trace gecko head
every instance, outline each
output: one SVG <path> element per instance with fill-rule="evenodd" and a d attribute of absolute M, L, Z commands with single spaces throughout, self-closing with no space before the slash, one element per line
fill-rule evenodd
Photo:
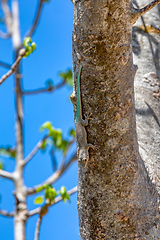
<path fill-rule="evenodd" d="M 88 161 L 89 159 L 89 154 L 87 149 L 83 148 L 79 150 L 79 160 L 82 161 Z"/>

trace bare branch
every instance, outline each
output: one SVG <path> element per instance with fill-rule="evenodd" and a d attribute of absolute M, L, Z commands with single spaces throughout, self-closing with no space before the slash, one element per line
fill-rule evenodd
<path fill-rule="evenodd" d="M 30 217 L 40 213 L 41 207 L 38 207 L 28 212 L 27 216 Z"/>
<path fill-rule="evenodd" d="M 72 156 L 68 162 L 68 163 L 63 166 L 63 171 L 66 171 L 67 169 L 70 165 L 72 163 L 77 160 L 77 153 L 75 152 Z"/>
<path fill-rule="evenodd" d="M 143 8 L 139 9 L 137 9 L 133 7 L 132 11 L 132 15 L 131 22 L 133 25 L 138 19 L 138 18 L 150 10 L 155 6 L 160 3 L 160 0 L 153 0 L 152 2 Z"/>
<path fill-rule="evenodd" d="M 5 210 L 1 210 L 0 208 L 0 215 L 8 217 L 14 217 L 14 212 L 9 212 Z"/>
<path fill-rule="evenodd" d="M 43 217 L 39 216 L 37 221 L 35 233 L 35 237 L 34 240 L 38 240 L 39 238 L 40 228 L 42 220 L 42 218 Z"/>
<path fill-rule="evenodd" d="M 57 163 L 54 153 L 54 148 L 52 148 L 50 152 L 52 164 L 53 169 L 54 173 L 57 169 Z"/>
<path fill-rule="evenodd" d="M 34 188 L 28 188 L 27 191 L 27 195 L 30 195 L 36 193 L 37 189 L 45 185 L 49 185 L 53 183 L 58 179 L 59 179 L 59 178 L 62 174 L 63 173 L 62 170 L 58 170 L 55 172 L 47 179 L 42 183 L 33 187 Z"/>
<path fill-rule="evenodd" d="M 44 4 L 44 0 L 39 0 L 39 5 L 37 9 L 37 11 L 35 15 L 35 19 L 34 20 L 31 28 L 25 35 L 26 37 L 31 36 L 33 35 L 35 31 L 39 21 L 41 13 L 43 2 Z"/>
<path fill-rule="evenodd" d="M 70 196 L 75 193 L 77 192 L 77 186 L 73 188 L 68 191 L 67 192 Z M 54 203 L 51 205 L 54 205 L 62 200 L 62 198 L 63 197 L 60 196 L 56 197 Z"/>
<path fill-rule="evenodd" d="M 151 27 L 152 27 L 158 32 L 156 33 L 160 33 L 160 28 L 154 24 L 152 23 Z"/>
<path fill-rule="evenodd" d="M 65 81 L 62 82 L 56 86 L 45 88 L 33 90 L 25 91 L 22 92 L 24 96 L 25 95 L 30 95 L 42 93 L 52 92 L 58 89 L 64 85 L 65 85 Z"/>
<path fill-rule="evenodd" d="M 47 203 L 41 207 L 40 208 L 39 212 L 39 216 L 37 220 L 36 228 L 35 233 L 35 239 L 33 240 L 38 240 L 39 238 L 40 228 L 42 220 L 43 217 L 47 214 L 49 206 L 52 204 L 48 203 L 50 204 Z"/>
<path fill-rule="evenodd" d="M 5 39 L 11 38 L 9 37 L 12 36 L 8 33 L 4 33 L 4 32 L 0 30 L 0 38 Z"/>
<path fill-rule="evenodd" d="M 37 189 L 45 185 L 49 185 L 52 184 L 59 179 L 59 178 L 67 169 L 77 158 L 76 156 L 76 152 L 71 158 L 65 166 L 64 164 L 60 167 L 61 168 L 56 171 L 47 179 L 42 183 L 33 187 L 34 188 L 28 188 L 27 191 L 27 195 L 31 195 L 35 193 L 36 193 Z"/>
<path fill-rule="evenodd" d="M 5 23 L 7 28 L 8 33 L 5 33 L 7 34 L 1 32 L 1 35 L 0 36 L 3 38 L 9 38 L 11 36 L 12 32 L 12 17 L 8 4 L 8 0 L 2 0 L 2 7 L 4 14 Z"/>
<path fill-rule="evenodd" d="M 2 67 L 10 69 L 11 67 L 11 65 L 7 63 L 0 61 L 0 66 L 2 66 Z"/>
<path fill-rule="evenodd" d="M 41 214 L 41 218 L 42 217 L 47 213 L 48 209 L 48 207 L 52 206 L 61 201 L 62 201 L 62 197 L 61 196 L 57 196 L 59 197 L 56 197 L 54 202 L 51 204 L 46 203 L 46 204 L 41 207 L 39 207 L 33 210 L 29 211 L 28 216 L 28 217 L 31 216 L 38 214 Z M 77 192 L 77 186 L 73 188 L 66 192 L 70 195 L 70 196 L 75 193 Z"/>
<path fill-rule="evenodd" d="M 12 11 L 13 23 L 12 42 L 14 50 L 15 58 L 15 93 L 15 98 L 16 118 L 16 122 L 15 126 L 16 130 L 15 132 L 16 136 L 16 164 L 14 173 L 15 179 L 15 190 L 14 194 L 16 201 L 16 210 L 14 219 L 15 239 L 24 239 L 25 233 L 25 222 L 27 211 L 28 213 L 26 202 L 26 198 L 23 171 L 24 147 L 24 143 L 23 138 L 24 140 L 23 127 L 23 109 L 22 88 L 21 71 L 21 67 L 19 63 L 22 58 L 26 52 L 26 50 L 24 49 L 20 49 L 21 43 L 20 28 L 19 13 L 19 9 L 18 0 L 14 0 L 13 2 L 12 0 Z"/>
<path fill-rule="evenodd" d="M 4 170 L 0 169 L 0 176 L 7 179 L 13 180 L 14 179 L 13 174 L 13 173 L 8 172 Z"/>
<path fill-rule="evenodd" d="M 37 144 L 29 154 L 24 160 L 24 165 L 28 163 L 36 154 L 43 144 L 48 137 L 48 135 L 46 135 L 43 139 L 38 142 Z"/>
<path fill-rule="evenodd" d="M 75 141 L 75 139 L 74 139 L 70 141 L 67 147 L 63 157 L 62 160 L 61 167 L 59 167 L 63 169 L 65 167 L 66 159 L 67 154 L 71 146 Z"/>
<path fill-rule="evenodd" d="M 13 74 L 17 67 L 19 63 L 23 57 L 25 55 L 26 51 L 25 49 L 20 49 L 19 54 L 15 62 L 14 63 L 11 67 L 11 68 L 7 73 L 2 76 L 0 80 L 0 84 L 2 84 L 9 76 Z"/>

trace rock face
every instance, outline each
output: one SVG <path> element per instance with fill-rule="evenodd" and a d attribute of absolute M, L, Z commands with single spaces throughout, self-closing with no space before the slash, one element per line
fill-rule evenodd
<path fill-rule="evenodd" d="M 133 28 L 133 48 L 134 64 L 138 64 L 138 69 L 136 73 L 135 80 L 135 94 L 137 131 L 139 147 L 139 151 L 142 158 L 145 164 L 148 173 L 152 181 L 155 185 L 160 194 L 160 64 L 160 37 L 158 29 L 156 29 L 159 24 L 159 13 L 160 7 L 156 6 L 137 21 Z M 145 5 L 150 1 L 142 0 L 138 2 L 140 7 Z"/>

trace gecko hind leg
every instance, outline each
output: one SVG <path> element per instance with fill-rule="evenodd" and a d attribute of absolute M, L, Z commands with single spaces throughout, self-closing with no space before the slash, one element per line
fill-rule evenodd
<path fill-rule="evenodd" d="M 96 149 L 96 147 L 92 144 L 88 143 L 87 146 L 87 150 L 89 150 L 89 148 Z"/>
<path fill-rule="evenodd" d="M 86 148 L 88 152 L 89 148 L 95 149 L 96 147 L 92 144 L 89 143 L 89 145 L 88 143 Z M 84 168 L 87 166 L 89 159 L 89 157 L 86 161 Z"/>

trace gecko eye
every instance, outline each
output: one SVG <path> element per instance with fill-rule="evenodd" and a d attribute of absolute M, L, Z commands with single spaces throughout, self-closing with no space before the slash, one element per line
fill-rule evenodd
<path fill-rule="evenodd" d="M 81 156 L 80 161 L 86 161 L 86 159 L 83 159 Z"/>
<path fill-rule="evenodd" d="M 89 157 L 88 151 L 85 149 L 81 149 L 79 153 L 79 157 L 80 161 L 86 161 L 84 162 L 88 161 Z"/>

